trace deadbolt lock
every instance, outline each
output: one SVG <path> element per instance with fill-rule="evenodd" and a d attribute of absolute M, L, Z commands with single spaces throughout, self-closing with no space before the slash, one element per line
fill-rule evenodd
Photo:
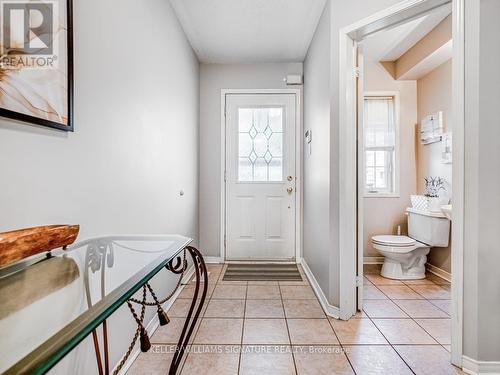
<path fill-rule="evenodd" d="M 288 181 L 292 181 L 293 179 L 293 177 L 292 176 L 288 176 L 287 179 Z"/>

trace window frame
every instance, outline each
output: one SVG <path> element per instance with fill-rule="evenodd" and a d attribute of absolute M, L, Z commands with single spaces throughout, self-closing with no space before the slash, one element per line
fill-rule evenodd
<path fill-rule="evenodd" d="M 366 182 L 366 151 L 364 130 L 365 128 L 363 119 L 361 130 L 360 128 L 361 135 L 360 139 L 362 140 L 362 155 L 363 171 L 362 178 L 364 197 L 367 198 L 400 198 L 400 95 L 399 91 L 365 91 L 363 95 L 363 117 L 365 110 L 364 105 L 366 97 L 392 97 L 394 102 L 394 132 L 395 136 L 393 173 L 394 177 L 394 185 L 392 191 L 383 191 L 371 192 L 367 189 Z"/>

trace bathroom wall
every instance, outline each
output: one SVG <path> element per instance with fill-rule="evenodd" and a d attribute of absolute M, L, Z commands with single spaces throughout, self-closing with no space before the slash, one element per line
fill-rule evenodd
<path fill-rule="evenodd" d="M 444 129 L 445 132 L 452 132 L 452 60 L 450 59 L 433 70 L 425 76 L 421 78 L 417 81 L 418 110 L 418 116 L 419 132 L 422 118 L 438 111 L 443 111 Z M 419 194 L 424 194 L 424 178 L 430 176 L 442 176 L 446 181 L 446 191 L 442 194 L 450 198 L 452 193 L 452 164 L 445 164 L 441 162 L 442 142 L 423 145 L 419 140 L 417 143 L 417 185 Z M 432 248 L 427 262 L 451 274 L 451 245 L 446 248 Z"/>
<path fill-rule="evenodd" d="M 0 231 L 52 223 L 73 223 L 81 225 L 80 239 L 106 234 L 135 233 L 177 233 L 196 238 L 198 231 L 198 159 L 199 64 L 168 1 L 149 0 L 140 4 L 133 0 L 123 0 L 118 3 L 110 0 L 74 0 L 75 133 L 66 133 L 0 118 Z M 109 321 L 110 333 L 111 363 L 115 364 L 126 350 L 135 330 L 133 320 L 126 306 L 119 309 Z M 54 369 L 53 373 L 90 375 L 97 373 L 91 340 L 86 340 Z M 152 281 L 159 295 L 163 295 L 175 285 L 175 278 L 164 273 Z M 147 320 L 155 313 L 151 309 Z M 135 58 L 139 50 L 141 58 Z"/>
<path fill-rule="evenodd" d="M 283 89 L 288 88 L 283 80 L 287 74 L 302 74 L 302 63 L 268 63 L 266 64 L 201 64 L 200 69 L 200 141 L 199 145 L 200 181 L 199 197 L 200 207 L 199 224 L 200 246 L 205 256 L 219 257 L 221 246 L 220 242 L 221 230 L 220 224 L 221 206 L 221 89 Z"/>
<path fill-rule="evenodd" d="M 410 195 L 415 194 L 417 189 L 416 172 L 416 152 L 415 147 L 417 115 L 417 86 L 416 81 L 406 81 L 396 80 L 377 62 L 368 61 L 365 67 L 365 91 L 394 91 L 399 92 L 400 105 L 399 112 L 399 152 L 400 168 L 399 175 L 400 193 L 398 197 L 364 197 L 364 242 L 365 246 L 364 251 L 365 261 L 370 261 L 369 257 L 377 257 L 381 256 L 373 247 L 371 243 L 371 236 L 385 234 L 397 234 L 397 225 L 401 225 L 403 233 L 407 233 L 407 218 L 404 212 L 410 204 Z"/>

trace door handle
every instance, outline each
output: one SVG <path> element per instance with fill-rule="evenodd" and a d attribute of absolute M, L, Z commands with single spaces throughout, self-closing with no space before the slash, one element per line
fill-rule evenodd
<path fill-rule="evenodd" d="M 294 190 L 293 187 L 289 187 L 285 190 L 287 190 L 288 194 L 292 194 L 293 190 Z"/>

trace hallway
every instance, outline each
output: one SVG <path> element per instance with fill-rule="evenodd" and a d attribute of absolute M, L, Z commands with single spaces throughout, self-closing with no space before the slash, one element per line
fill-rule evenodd
<path fill-rule="evenodd" d="M 225 266 L 210 264 L 209 288 L 202 319 L 194 336 L 194 340 L 182 369 L 183 374 L 338 374 L 463 374 L 449 363 L 449 283 L 433 275 L 424 280 L 403 283 L 399 281 L 384 279 L 376 274 L 367 273 L 365 279 L 365 311 L 347 322 L 326 317 L 300 266 L 303 282 L 230 282 L 222 280 Z M 187 312 L 194 285 L 186 285 L 168 313 L 171 319 L 170 325 L 158 328 L 151 339 L 153 346 L 149 353 L 141 353 L 127 374 L 166 374 L 171 357 L 170 350 L 175 344 Z"/>

